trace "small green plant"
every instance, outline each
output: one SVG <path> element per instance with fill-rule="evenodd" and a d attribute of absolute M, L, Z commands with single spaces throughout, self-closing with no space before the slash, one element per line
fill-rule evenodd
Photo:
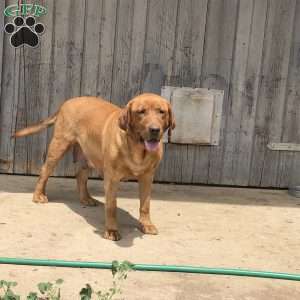
<path fill-rule="evenodd" d="M 27 295 L 26 300 L 60 300 L 60 289 L 58 286 L 62 284 L 63 280 L 62 279 L 58 279 L 55 283 L 48 282 L 44 283 L 40 283 L 38 284 L 38 288 L 40 295 L 38 293 L 34 292 L 30 292 L 28 296 Z M 16 286 L 18 284 L 15 282 L 9 282 L 2 280 L 0 282 L 0 288 L 1 292 L 0 296 L 0 300 L 20 300 L 21 298 L 20 296 L 15 294 L 12 290 L 12 288 Z"/>
<path fill-rule="evenodd" d="M 46 282 L 42 282 L 38 284 L 38 289 L 41 295 L 40 296 L 36 293 L 35 292 L 31 292 L 27 297 L 27 300 L 59 300 L 61 299 L 60 292 L 60 288 L 59 286 L 63 283 L 63 279 L 59 279 L 54 282 L 56 283 Z"/>
<path fill-rule="evenodd" d="M 16 295 L 12 290 L 12 288 L 16 286 L 18 284 L 15 282 L 11 282 L 3 280 L 0 280 L 0 300 L 20 300 L 20 296 Z"/>
<path fill-rule="evenodd" d="M 128 272 L 132 270 L 133 266 L 134 265 L 127 261 L 120 263 L 117 261 L 113 261 L 112 266 L 113 283 L 112 281 L 113 286 L 106 291 L 94 291 L 90 285 L 86 283 L 86 287 L 81 290 L 80 293 L 80 300 L 89 300 L 93 299 L 102 300 L 110 300 L 114 299 L 115 296 L 123 294 L 122 293 L 121 286 L 121 282 L 128 278 L 127 277 Z M 92 296 L 95 295 L 95 297 Z"/>
<path fill-rule="evenodd" d="M 86 284 L 85 288 L 82 288 L 79 294 L 80 296 L 80 300 L 111 300 L 115 299 L 115 296 L 122 294 L 121 286 L 121 282 L 127 279 L 128 272 L 132 270 L 133 266 L 134 265 L 127 261 L 120 263 L 117 261 L 113 261 L 112 266 L 112 272 L 113 278 L 112 287 L 105 291 L 96 291 L 92 288 L 90 284 Z M 38 284 L 38 292 L 30 292 L 26 298 L 26 300 L 62 300 L 61 295 L 60 289 L 60 285 L 63 283 L 63 279 L 57 279 L 54 283 L 50 282 L 42 282 Z M 13 288 L 18 285 L 16 282 L 12 282 L 0 280 L 0 300 L 21 300 L 21 296 L 14 293 Z"/>

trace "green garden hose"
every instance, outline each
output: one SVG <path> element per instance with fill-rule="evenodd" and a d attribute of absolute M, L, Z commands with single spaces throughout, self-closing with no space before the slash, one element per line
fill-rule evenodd
<path fill-rule="evenodd" d="M 300 281 L 300 274 L 279 273 L 275 272 L 258 271 L 241 269 L 212 268 L 204 267 L 187 266 L 165 265 L 141 264 L 133 264 L 133 269 L 139 271 L 148 271 L 171 272 L 193 273 L 204 274 L 224 275 L 233 276 L 241 276 L 263 278 L 268 278 L 285 280 Z M 104 262 L 90 262 L 74 261 L 39 259 L 8 258 L 0 257 L 0 264 L 26 265 L 37 266 L 61 267 L 78 268 L 110 269 L 112 268 L 112 263 Z"/>

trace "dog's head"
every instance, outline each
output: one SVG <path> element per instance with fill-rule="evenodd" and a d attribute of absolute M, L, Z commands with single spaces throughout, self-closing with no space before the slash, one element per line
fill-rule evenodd
<path fill-rule="evenodd" d="M 146 93 L 133 98 L 122 111 L 119 120 L 119 125 L 121 129 L 131 133 L 134 138 L 145 145 L 145 148 L 149 151 L 156 151 L 159 147 L 159 143 L 165 131 L 169 129 L 169 135 L 175 127 L 175 122 L 171 107 L 168 101 L 157 95 L 149 93 Z"/>

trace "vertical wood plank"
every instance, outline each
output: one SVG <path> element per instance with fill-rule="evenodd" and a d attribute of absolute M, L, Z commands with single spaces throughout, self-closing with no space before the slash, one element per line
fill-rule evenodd
<path fill-rule="evenodd" d="M 53 66 L 52 62 L 53 58 L 54 21 L 54 3 L 44 0 L 39 3 L 47 8 L 48 13 L 39 18 L 37 21 L 43 23 L 45 27 L 45 33 L 41 36 L 37 62 L 35 55 L 31 56 L 28 63 L 27 74 L 27 98 L 30 105 L 28 110 L 32 111 L 29 122 L 34 123 L 49 116 L 49 112 L 52 94 L 52 83 L 55 75 L 53 71 Z M 42 163 L 43 164 L 47 149 L 47 130 L 44 130 L 37 135 L 29 136 L 28 138 L 30 145 L 28 156 L 28 174 L 39 174 Z M 36 78 L 32 79 L 30 78 L 36 76 L 38 77 L 38 81 L 32 89 L 30 85 L 31 80 L 37 80 Z"/>
<path fill-rule="evenodd" d="M 65 89 L 65 93 L 66 98 L 76 97 L 80 95 L 80 89 L 82 78 L 82 72 L 81 72 L 83 61 L 84 39 L 86 35 L 85 21 L 86 19 L 86 4 L 89 0 L 72 0 L 69 12 L 69 19 L 68 17 L 69 27 L 67 45 L 67 55 L 66 59 L 67 69 L 67 78 Z"/>
<path fill-rule="evenodd" d="M 62 2 L 59 6 L 55 4 L 55 18 L 53 50 L 53 62 L 54 66 L 53 71 L 55 75 L 53 80 L 52 93 L 52 97 L 50 109 L 50 114 L 53 114 L 66 99 L 80 95 L 81 68 L 83 48 L 84 25 L 85 7 L 85 1 L 78 0 L 74 1 L 67 0 Z M 54 174 L 62 176 L 70 176 L 74 175 L 74 167 L 72 161 L 72 157 L 71 153 L 67 153 L 62 161 L 58 165 Z"/>
<path fill-rule="evenodd" d="M 224 156 L 224 140 L 225 136 L 229 103 L 229 97 L 228 97 L 230 85 L 231 72 L 236 30 L 237 15 L 238 7 L 238 1 L 234 0 L 218 1 L 210 0 L 208 4 L 207 22 L 206 27 L 204 53 L 201 81 L 201 87 L 224 90 L 223 112 L 222 119 L 222 123 L 220 135 L 219 145 L 211 147 L 209 150 L 208 159 L 209 163 L 207 166 L 206 157 L 202 164 L 204 169 L 208 169 L 207 179 L 207 183 L 217 184 L 221 184 L 222 180 L 222 168 Z"/>
<path fill-rule="evenodd" d="M 133 19 L 134 1 L 132 0 L 123 0 L 119 2 L 117 17 L 116 40 L 113 69 L 112 96 L 112 102 L 121 106 L 126 104 L 128 100 L 128 76 L 130 61 L 131 46 L 132 26 Z"/>
<path fill-rule="evenodd" d="M 167 76 L 167 80 L 170 85 L 177 85 L 178 76 L 174 75 L 174 71 L 176 62 L 176 53 L 179 57 L 178 51 L 179 52 L 177 43 L 180 19 L 180 13 L 182 9 L 181 1 L 178 1 L 176 9 L 173 14 L 174 16 L 175 23 L 173 23 L 174 39 L 172 46 L 172 54 L 170 62 L 165 68 L 161 67 L 160 49 L 163 42 L 162 28 L 164 27 L 164 15 L 166 10 L 170 7 L 164 5 L 167 4 L 162 1 L 159 4 L 152 8 L 152 14 L 149 15 L 149 31 L 147 37 L 149 38 L 149 42 L 155 46 L 155 52 L 151 52 L 151 47 L 148 51 L 145 63 L 145 67 L 147 70 L 145 80 L 146 92 L 147 89 L 156 93 L 161 89 L 160 83 L 162 83 L 164 77 Z M 164 144 L 164 159 L 161 164 L 159 171 L 155 178 L 161 178 L 162 181 L 168 178 L 169 182 L 176 182 L 181 176 L 181 170 L 180 166 L 182 162 L 180 154 L 180 150 L 186 145 Z M 167 71 L 167 75 L 164 74 L 164 68 Z M 166 51 L 165 50 L 161 52 L 165 55 Z M 156 9 L 160 10 L 157 12 L 154 10 Z M 153 17 L 157 19 L 154 22 Z M 173 171 L 177 169 L 177 173 Z M 177 58 L 178 61 L 181 58 Z"/>
<path fill-rule="evenodd" d="M 235 47 L 232 70 L 231 85 L 229 97 L 229 108 L 227 114 L 228 119 L 226 129 L 224 155 L 222 178 L 222 184 L 237 185 L 248 185 L 249 170 L 251 155 L 252 135 L 257 97 L 257 91 L 252 89 L 257 86 L 259 81 L 262 47 L 264 29 L 266 14 L 266 1 L 240 1 L 238 19 Z M 253 91 L 256 95 L 255 99 L 253 96 Z"/>
<path fill-rule="evenodd" d="M 272 186 L 276 186 L 278 163 L 279 163 L 279 153 L 276 151 L 272 151 L 266 148 L 267 142 L 280 142 L 282 130 L 282 121 L 284 110 L 286 85 L 290 52 L 290 46 L 292 35 L 296 1 L 270 1 L 270 5 L 268 15 L 265 40 L 262 73 L 263 78 L 259 95 L 256 118 L 256 127 L 254 137 L 254 143 L 251 170 L 250 184 L 256 186 L 262 186 L 267 187 Z"/>
<path fill-rule="evenodd" d="M 207 1 L 188 1 L 179 1 L 177 26 L 176 31 L 176 43 L 171 80 L 171 85 L 176 86 L 194 86 L 200 84 L 200 79 L 202 64 L 203 51 L 206 17 Z M 172 147 L 174 151 L 169 152 L 175 154 L 172 158 L 167 151 L 168 159 L 174 160 L 174 164 L 175 170 L 169 167 L 166 177 L 175 176 L 174 180 L 185 183 L 193 181 L 193 178 L 199 177 L 199 170 L 197 164 L 198 160 L 195 154 L 200 153 L 196 151 L 199 146 L 193 145 L 167 145 L 167 150 Z M 175 169 L 181 169 L 180 173 L 176 174 Z M 205 170 L 200 170 L 200 172 Z"/>
<path fill-rule="evenodd" d="M 128 75 L 128 83 L 127 87 L 128 99 L 130 99 L 139 94 L 140 95 L 143 76 L 142 72 L 144 47 L 144 43 L 146 35 L 147 9 L 147 0 L 134 1 L 134 8 L 132 24 L 131 49 L 129 62 L 130 60 Z"/>
<path fill-rule="evenodd" d="M 10 138 L 15 131 L 17 114 L 18 104 L 18 88 L 17 88 L 19 80 L 19 58 L 15 49 L 11 46 L 9 41 L 10 37 L 8 34 L 3 34 L 4 40 L 2 51 L 4 59 L 3 58 L 2 70 L 1 93 L 1 103 L 0 136 L 0 158 L 6 160 L 13 161 L 14 157 L 14 152 L 15 140 Z M 13 164 L 10 164 L 10 168 L 4 171 L 12 174 L 13 170 Z M 11 22 L 13 18 L 4 17 L 5 23 Z M 11 0 L 5 2 L 5 6 L 15 3 Z"/>
<path fill-rule="evenodd" d="M 80 94 L 83 95 L 96 96 L 97 92 L 98 72 L 99 67 L 100 47 L 100 31 L 101 21 L 103 17 L 102 13 L 103 1 L 95 0 L 86 1 L 86 11 L 84 36 L 83 37 L 84 42 L 83 57 L 81 75 L 81 83 Z M 106 76 L 110 76 L 107 73 Z"/>
<path fill-rule="evenodd" d="M 191 41 L 192 41 L 190 66 L 191 70 L 191 86 L 195 88 L 201 87 L 201 75 L 203 63 L 204 46 L 206 30 L 207 14 L 208 1 L 196 1 L 198 0 L 192 2 L 191 32 Z M 188 145 L 186 150 L 190 153 L 188 156 L 191 164 L 190 165 L 191 171 L 188 171 L 186 167 L 183 173 L 183 177 L 189 178 L 190 182 L 195 183 L 207 183 L 208 157 L 207 155 L 209 148 L 205 146 Z M 187 172 L 191 173 L 188 176 Z"/>
<path fill-rule="evenodd" d="M 118 0 L 103 0 L 102 8 L 101 21 L 100 43 L 99 64 L 98 68 L 97 85 L 97 95 L 102 97 L 108 100 L 111 100 L 112 86 L 113 76 L 114 56 L 116 36 L 117 13 L 118 7 Z"/>
<path fill-rule="evenodd" d="M 164 18 L 162 18 L 159 54 L 159 64 L 161 69 L 162 79 L 160 86 L 169 85 L 171 84 L 172 74 L 172 69 L 174 57 L 174 52 L 176 40 L 176 36 L 178 8 L 178 1 L 170 0 L 164 0 L 162 9 Z M 171 154 L 175 152 L 169 152 L 169 148 L 172 148 L 172 145 L 164 144 L 164 154 L 163 159 L 155 175 L 155 180 L 160 181 L 168 181 L 168 170 L 173 169 L 173 158 Z M 157 93 L 161 94 L 161 90 Z"/>
<path fill-rule="evenodd" d="M 104 0 L 90 0 L 86 1 L 85 16 L 84 30 L 83 43 L 83 56 L 81 69 L 80 96 L 103 96 L 99 93 L 97 88 L 98 84 L 98 76 L 99 70 L 101 66 L 100 51 L 101 43 L 100 44 L 102 34 L 101 29 L 104 18 L 108 18 L 106 17 L 103 11 L 104 5 Z M 98 177 L 98 173 L 94 170 L 90 173 L 90 177 Z M 109 77 L 109 72 L 104 76 Z"/>
<path fill-rule="evenodd" d="M 299 98 L 300 92 L 300 88 L 299 84 L 300 80 L 300 59 L 299 55 L 300 51 L 300 33 L 298 29 L 300 28 L 300 2 L 297 0 L 296 5 L 294 21 L 293 34 L 291 46 L 288 75 L 286 91 L 286 101 L 281 142 L 290 143 L 300 143 L 300 103 Z M 276 186 L 281 187 L 285 187 L 295 185 L 300 185 L 300 167 L 299 169 L 300 156 L 299 152 L 287 152 L 279 152 L 280 157 L 279 162 L 277 180 Z"/>
<path fill-rule="evenodd" d="M 191 17 L 193 9 L 192 6 L 192 1 L 188 0 L 179 0 L 178 15 L 176 34 L 176 45 L 174 53 L 175 54 L 173 62 L 172 78 L 171 85 L 178 86 L 188 86 L 191 81 L 191 70 L 190 65 L 192 44 Z"/>
<path fill-rule="evenodd" d="M 15 126 L 16 130 L 23 128 L 27 126 L 27 118 L 28 114 L 27 107 L 28 109 L 26 93 L 25 74 L 25 46 L 21 46 L 20 48 L 16 49 L 16 63 L 18 63 L 17 67 L 18 77 L 16 89 L 17 99 L 17 109 L 16 124 Z M 28 157 L 27 159 L 28 147 L 28 138 L 19 138 L 15 140 L 14 153 L 14 157 L 13 172 L 17 174 L 27 174 L 27 163 Z"/>
<path fill-rule="evenodd" d="M 179 1 L 178 14 L 178 19 L 176 31 L 176 47 L 174 50 L 175 55 L 173 63 L 173 72 L 170 84 L 174 85 L 199 87 L 201 75 L 203 52 L 203 47 L 205 31 L 207 5 L 207 1 L 183 0 Z"/>
<path fill-rule="evenodd" d="M 163 76 L 163 80 L 162 85 L 171 85 L 172 75 L 172 70 L 174 58 L 174 53 L 176 40 L 177 24 L 177 19 L 179 11 L 179 7 L 178 0 L 164 0 L 162 10 L 163 14 L 163 18 L 161 20 L 161 29 L 159 55 L 159 63 L 162 69 Z M 148 23 L 152 21 L 150 19 Z"/>
<path fill-rule="evenodd" d="M 231 84 L 228 97 L 228 103 L 226 131 L 224 137 L 224 156 L 222 170 L 222 177 L 221 182 L 225 184 L 233 185 L 235 178 L 235 166 L 236 162 L 235 160 L 238 155 L 239 133 L 241 121 L 241 116 L 243 105 L 243 99 L 240 94 L 242 87 L 243 80 L 245 76 L 250 35 L 253 7 L 253 1 L 245 1 L 241 0 L 239 4 L 237 19 L 237 25 L 231 74 L 230 83 Z"/>
<path fill-rule="evenodd" d="M 19 103 L 19 112 L 24 111 L 18 118 L 17 127 L 20 128 L 36 123 L 48 116 L 49 96 L 50 68 L 52 33 L 52 17 L 53 7 L 52 3 L 48 4 L 44 2 L 40 4 L 47 6 L 49 13 L 41 17 L 36 17 L 36 22 L 42 22 L 45 27 L 45 32 L 40 38 L 40 43 L 38 47 L 34 48 L 30 48 L 25 46 L 20 49 L 21 64 L 20 68 Z M 15 153 L 14 170 L 16 173 L 35 174 L 39 174 L 41 166 L 45 157 L 47 140 L 47 131 L 43 131 L 38 134 L 18 139 L 15 146 Z"/>
<path fill-rule="evenodd" d="M 51 86 L 51 94 L 49 110 L 49 115 L 53 114 L 58 110 L 60 106 L 66 99 L 67 67 L 68 44 L 69 38 L 69 20 L 71 5 L 71 0 L 67 0 L 60 3 L 54 3 L 54 21 L 55 19 L 53 30 L 53 43 L 52 47 L 53 57 L 51 62 L 53 70 L 53 80 Z M 62 159 L 58 164 L 55 170 L 53 175 L 57 176 L 61 176 L 65 173 L 64 170 L 64 162 Z M 52 128 L 48 128 L 48 144 L 52 137 L 53 132 Z"/>
<path fill-rule="evenodd" d="M 148 1 L 149 5 L 148 6 L 146 36 L 144 54 L 143 77 L 143 83 L 142 88 L 143 92 L 152 92 L 160 94 L 160 89 L 163 76 L 163 72 L 160 63 L 160 50 L 162 30 L 163 22 L 164 4 L 164 0 L 154 0 L 152 1 Z"/>
<path fill-rule="evenodd" d="M 261 1 L 255 0 L 254 3 L 248 52 L 247 63 L 245 73 L 245 77 L 242 83 L 242 89 L 240 97 L 243 99 L 241 114 L 241 121 L 239 133 L 239 141 L 235 151 L 236 155 L 234 167 L 234 184 L 239 185 L 248 185 L 249 183 L 251 159 L 253 140 L 253 133 L 255 129 L 255 119 L 259 88 L 261 80 L 261 69 L 263 46 L 265 27 L 267 12 L 267 1 Z"/>
<path fill-rule="evenodd" d="M 85 28 L 86 10 L 86 6 L 87 0 L 72 0 L 69 13 L 69 26 L 66 63 L 67 71 L 66 77 L 65 94 L 65 99 L 80 96 L 81 90 L 80 90 L 82 79 L 82 65 L 83 61 L 84 39 L 86 33 Z M 72 151 L 69 151 L 65 156 L 63 163 L 62 175 L 67 176 L 74 176 L 75 172 L 75 167 L 73 162 Z"/>

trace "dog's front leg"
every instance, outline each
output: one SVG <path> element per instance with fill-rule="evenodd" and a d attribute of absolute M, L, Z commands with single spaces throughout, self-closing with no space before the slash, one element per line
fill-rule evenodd
<path fill-rule="evenodd" d="M 115 180 L 111 178 L 107 178 L 107 176 L 104 176 L 104 180 L 105 200 L 105 231 L 103 237 L 110 240 L 116 241 L 121 239 L 121 237 L 118 231 L 117 224 L 116 214 L 117 212 L 117 200 L 116 198 L 119 181 Z"/>
<path fill-rule="evenodd" d="M 140 208 L 140 216 L 139 220 L 141 227 L 141 231 L 146 234 L 158 234 L 158 231 L 154 224 L 151 222 L 150 215 L 150 208 L 151 190 L 153 178 L 153 174 L 146 174 L 140 177 L 139 178 L 139 186 Z"/>

